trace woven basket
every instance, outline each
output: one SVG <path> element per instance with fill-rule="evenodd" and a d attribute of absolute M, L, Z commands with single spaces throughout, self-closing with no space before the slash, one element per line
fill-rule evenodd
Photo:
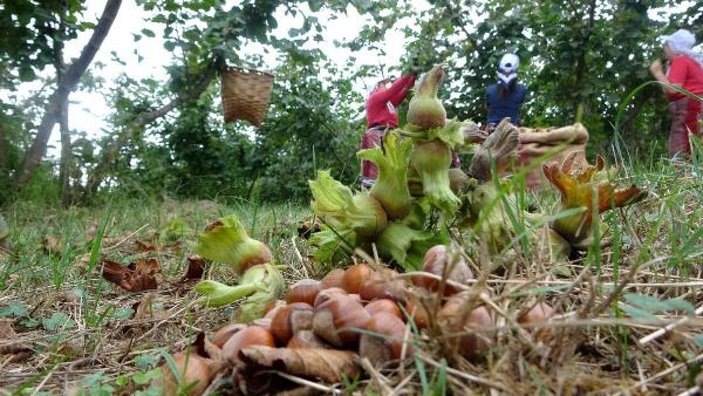
<path fill-rule="evenodd" d="M 550 162 L 555 161 L 559 163 L 570 153 L 574 151 L 581 152 L 585 162 L 585 150 L 588 139 L 588 131 L 580 124 L 573 124 L 575 125 L 558 128 L 535 129 L 531 128 L 519 128 L 520 132 L 525 131 L 535 133 L 544 133 L 546 137 L 551 134 L 555 135 L 560 131 L 569 130 L 573 131 L 580 130 L 585 132 L 585 138 L 565 145 L 551 158 L 544 162 Z M 518 161 L 521 166 L 526 166 L 541 157 L 547 150 L 551 150 L 558 146 L 567 142 L 552 138 L 548 145 L 527 142 L 521 139 L 521 145 L 518 151 Z M 526 174 L 526 184 L 529 189 L 534 190 L 549 184 L 543 174 L 541 165 Z M 527 151 L 527 145 L 538 150 L 543 152 Z"/>
<path fill-rule="evenodd" d="M 221 97 L 225 123 L 237 120 L 245 120 L 258 127 L 264 119 L 267 112 L 272 89 L 274 76 L 270 74 L 253 70 L 249 70 L 231 67 L 225 70 L 221 73 Z"/>

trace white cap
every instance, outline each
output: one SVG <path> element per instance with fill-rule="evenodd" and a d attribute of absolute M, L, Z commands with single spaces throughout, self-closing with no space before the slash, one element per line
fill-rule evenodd
<path fill-rule="evenodd" d="M 674 52 L 678 54 L 683 52 L 690 51 L 695 44 L 695 37 L 689 30 L 681 29 L 670 35 L 661 38 L 663 42 L 667 43 Z"/>
<path fill-rule="evenodd" d="M 514 54 L 504 54 L 499 63 L 498 73 L 498 77 L 503 83 L 508 84 L 512 81 L 517 78 L 517 70 L 519 66 L 519 57 Z"/>
<path fill-rule="evenodd" d="M 509 54 L 504 54 L 499 63 L 499 67 L 500 71 L 504 74 L 509 74 L 517 72 L 519 65 L 519 58 L 517 55 L 508 53 Z"/>

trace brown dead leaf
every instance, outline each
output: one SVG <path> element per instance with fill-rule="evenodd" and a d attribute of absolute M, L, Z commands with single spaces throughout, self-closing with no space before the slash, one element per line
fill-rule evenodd
<path fill-rule="evenodd" d="M 154 274 L 160 271 L 160 265 L 156 259 L 139 259 L 136 263 L 132 263 L 128 266 L 124 266 L 111 260 L 103 259 L 101 267 L 102 269 L 102 276 L 107 280 L 118 285 L 125 290 L 133 292 L 155 289 L 157 288 L 157 282 Z"/>
<path fill-rule="evenodd" d="M 154 309 L 154 297 L 155 297 L 153 293 L 146 293 L 137 303 L 133 304 L 132 308 L 135 313 L 132 319 L 135 320 L 147 320 L 151 319 L 160 318 L 164 316 L 162 311 Z"/>
<path fill-rule="evenodd" d="M 160 272 L 160 264 L 157 259 L 153 258 L 139 258 L 135 263 L 131 263 L 128 268 L 137 272 L 152 275 Z"/>
<path fill-rule="evenodd" d="M 9 359 L 10 362 L 17 362 L 24 361 L 32 355 L 32 350 L 18 341 L 17 336 L 12 325 L 14 321 L 11 319 L 0 319 L 0 355 L 12 355 Z M 4 360 L 7 358 L 3 356 L 0 360 Z"/>
<path fill-rule="evenodd" d="M 98 227 L 98 223 L 91 223 L 87 228 L 85 232 L 85 236 L 86 240 L 90 240 L 94 239 L 97 234 Z"/>
<path fill-rule="evenodd" d="M 165 318 L 166 316 L 165 312 L 161 309 L 156 308 L 154 301 L 156 296 L 152 293 L 146 293 L 140 300 L 132 305 L 132 307 L 134 314 L 131 319 L 123 324 L 122 331 L 126 332 L 130 331 L 134 333 L 140 333 L 149 329 L 153 326 L 156 320 Z"/>
<path fill-rule="evenodd" d="M 248 368 L 256 370 L 266 370 L 271 369 L 280 370 L 293 375 L 311 378 L 318 378 L 328 383 L 338 383 L 344 378 L 356 378 L 360 373 L 360 369 L 356 362 L 358 357 L 354 352 L 326 349 L 302 349 L 274 348 L 263 346 L 254 346 L 242 350 L 239 354 L 240 358 Z"/>
<path fill-rule="evenodd" d="M 88 266 L 92 254 L 90 253 L 85 253 L 78 259 L 75 265 L 79 268 L 85 268 Z"/>
<path fill-rule="evenodd" d="M 60 240 L 55 237 L 46 234 L 42 240 L 42 249 L 44 253 L 50 255 L 59 254 L 63 251 L 64 245 Z"/>
<path fill-rule="evenodd" d="M 181 279 L 181 283 L 183 283 L 195 280 L 200 280 L 203 276 L 206 264 L 204 259 L 197 255 L 192 255 L 187 258 L 188 264 L 187 270 L 185 274 Z"/>
<path fill-rule="evenodd" d="M 134 244 L 138 252 L 152 252 L 157 250 L 157 248 L 155 245 L 144 242 L 140 240 L 135 240 Z"/>
<path fill-rule="evenodd" d="M 310 220 L 302 222 L 298 227 L 297 232 L 298 232 L 298 236 L 304 239 L 309 239 L 312 234 L 321 231 L 321 223 L 316 219 L 314 220 Z"/>
<path fill-rule="evenodd" d="M 199 356 L 211 360 L 208 365 L 213 369 L 218 370 L 226 364 L 226 362 L 222 355 L 222 350 L 216 345 L 209 340 L 205 333 L 201 331 L 197 335 L 195 340 L 191 346 Z"/>

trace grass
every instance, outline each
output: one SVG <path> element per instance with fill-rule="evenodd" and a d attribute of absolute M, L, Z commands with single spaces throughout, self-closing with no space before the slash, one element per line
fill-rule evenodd
<path fill-rule="evenodd" d="M 229 320 L 231 309 L 209 311 L 192 303 L 195 296 L 176 282 L 184 272 L 188 256 L 197 231 L 222 215 L 237 213 L 259 239 L 267 242 L 280 257 L 288 257 L 279 249 L 286 248 L 296 234 L 296 225 L 308 214 L 303 208 L 293 205 L 262 206 L 258 205 L 228 206 L 209 201 L 144 203 L 135 201 L 113 202 L 102 208 L 73 208 L 66 211 L 36 206 L 30 203 L 17 203 L 3 212 L 12 229 L 11 238 L 12 254 L 0 255 L 0 317 L 10 319 L 18 333 L 17 341 L 33 352 L 29 359 L 14 364 L 0 353 L 0 388 L 23 394 L 38 391 L 61 394 L 67 386 L 88 389 L 90 394 L 131 393 L 145 387 L 139 382 L 149 375 L 162 353 L 177 351 L 189 343 L 197 328 L 215 329 Z M 153 257 L 159 260 L 162 270 L 158 291 L 154 293 L 153 311 L 159 314 L 138 320 L 129 319 L 134 315 L 133 305 L 144 298 L 145 293 L 125 293 L 100 277 L 100 258 L 107 258 L 122 263 L 128 263 L 142 257 Z M 181 239 L 169 239 L 164 231 L 172 219 L 181 219 L 189 228 Z M 163 247 L 153 252 L 142 252 L 134 242 Z M 0 352 L 4 343 L 13 340 L 0 340 Z M 214 267 L 213 272 L 227 273 Z"/>
<path fill-rule="evenodd" d="M 637 393 L 680 394 L 694 387 L 703 356 L 699 355 L 703 340 L 697 308 L 702 305 L 703 220 L 701 167 L 697 161 L 677 167 L 664 160 L 649 160 L 626 170 L 636 184 L 650 191 L 650 197 L 639 204 L 604 215 L 593 229 L 595 241 L 610 237 L 612 245 L 591 244 L 588 251 L 570 261 L 552 265 L 536 246 L 523 217 L 513 213 L 510 220 L 520 233 L 509 248 L 492 257 L 486 256 L 471 234 L 460 237 L 474 271 L 482 275 L 469 289 L 487 292 L 487 297 L 476 304 L 489 304 L 495 311 L 495 327 L 480 331 L 493 342 L 488 354 L 469 361 L 446 349 L 442 335 L 422 333 L 415 328 L 417 354 L 402 367 L 392 370 L 373 370 L 367 377 L 346 383 L 346 391 L 369 394 L 385 394 L 396 386 L 409 394 L 488 394 L 492 388 L 515 394 Z M 252 204 L 225 205 L 210 201 L 114 201 L 101 208 L 75 208 L 65 211 L 20 201 L 3 212 L 12 229 L 13 254 L 0 256 L 0 317 L 10 319 L 17 335 L 12 342 L 30 353 L 14 362 L 11 354 L 0 354 L 0 388 L 19 394 L 61 394 L 81 389 L 82 394 L 156 394 L 149 385 L 164 357 L 186 348 L 199 330 L 213 331 L 228 322 L 233 309 L 207 309 L 194 304 L 194 294 L 178 283 L 197 233 L 218 217 L 236 212 L 257 239 L 267 242 L 280 262 L 288 264 L 287 281 L 325 275 L 310 265 L 306 243 L 295 233 L 299 223 L 312 217 L 307 208 L 294 205 L 267 206 Z M 150 293 L 151 315 L 134 320 L 134 304 L 147 299 L 147 293 L 126 293 L 100 278 L 98 263 L 102 257 L 125 263 L 144 257 L 157 258 L 162 266 L 158 290 Z M 545 324 L 525 327 L 516 325 L 517 314 L 536 301 L 546 301 L 556 308 L 559 316 Z M 532 205 L 555 218 L 556 194 L 548 191 L 520 196 L 521 207 Z M 169 235 L 169 226 L 175 218 L 183 221 L 182 236 Z M 545 325 L 552 336 L 546 343 L 536 338 L 533 330 Z M 213 266 L 210 276 L 222 280 L 230 279 L 228 272 Z M 135 242 L 161 247 L 155 251 L 143 252 Z M 677 323 L 667 334 L 656 336 L 658 328 Z M 499 265 L 503 268 L 492 274 L 480 270 Z M 515 251 L 530 251 L 529 255 L 517 255 Z M 0 339 L 0 351 L 8 341 Z"/>

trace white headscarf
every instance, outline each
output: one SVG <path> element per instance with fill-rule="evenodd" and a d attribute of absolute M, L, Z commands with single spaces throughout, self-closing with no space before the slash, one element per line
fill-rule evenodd
<path fill-rule="evenodd" d="M 703 68 L 703 54 L 693 51 L 692 49 L 696 44 L 695 37 L 689 30 L 681 29 L 670 35 L 663 37 L 663 41 L 668 44 L 670 48 L 674 53 L 687 56 L 693 59 Z"/>
<path fill-rule="evenodd" d="M 517 78 L 517 70 L 519 66 L 519 58 L 517 55 L 508 53 L 510 54 L 504 54 L 499 63 L 498 72 L 497 74 L 499 79 L 507 85 L 512 81 Z"/>

